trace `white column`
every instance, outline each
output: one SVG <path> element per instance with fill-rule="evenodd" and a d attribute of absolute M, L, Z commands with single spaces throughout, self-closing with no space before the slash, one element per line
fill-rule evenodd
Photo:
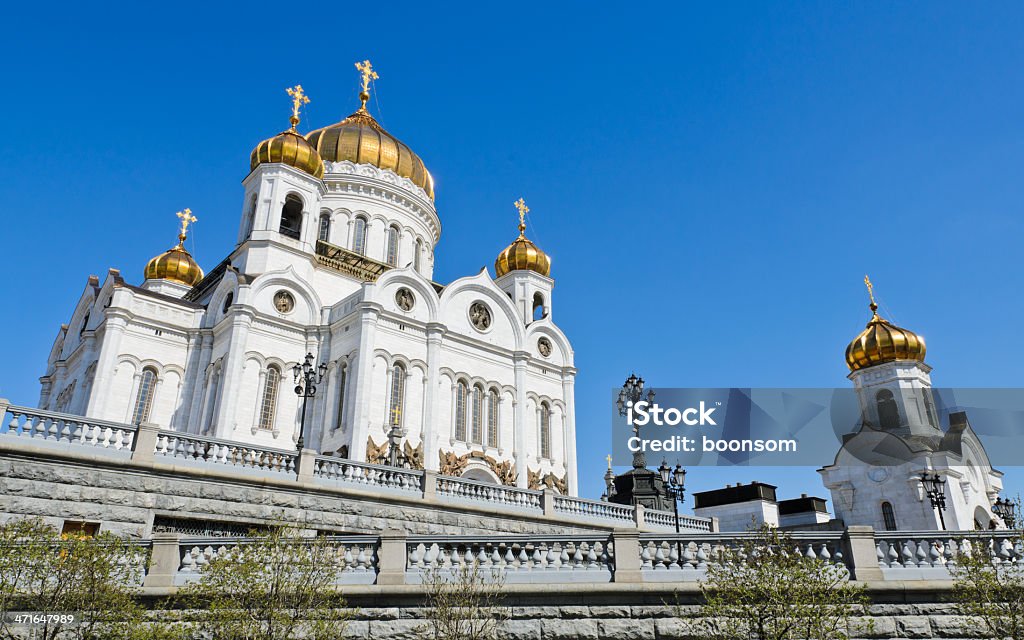
<path fill-rule="evenodd" d="M 358 372 L 354 379 L 357 389 L 354 409 L 353 432 L 350 452 L 350 460 L 365 461 L 367 440 L 369 429 L 369 407 L 371 395 L 376 323 L 380 316 L 382 309 L 379 305 L 363 302 L 360 306 L 360 334 L 358 356 Z"/>
<path fill-rule="evenodd" d="M 439 386 L 439 373 L 440 349 L 446 329 L 443 325 L 436 323 L 429 323 L 426 328 L 427 346 L 427 372 L 424 390 L 424 413 L 422 427 L 422 440 L 424 444 L 424 466 L 426 470 L 439 471 L 439 463 L 437 435 L 439 431 L 437 413 Z"/>
<path fill-rule="evenodd" d="M 111 386 L 113 379 L 113 374 L 120 351 L 120 344 L 127 325 L 127 315 L 122 309 L 108 309 L 106 316 L 104 334 L 98 357 L 95 377 L 93 387 L 95 391 L 90 399 L 85 415 L 96 418 L 104 418 L 107 398 L 111 396 Z"/>
<path fill-rule="evenodd" d="M 563 373 L 562 383 L 563 393 L 563 400 L 565 407 L 565 462 L 567 469 L 568 495 L 573 496 L 578 496 L 577 475 L 575 418 L 574 395 L 574 387 L 575 369 L 566 369 Z"/>
<path fill-rule="evenodd" d="M 513 355 L 514 379 L 516 399 L 514 410 L 514 456 L 517 475 L 517 486 L 523 488 L 528 487 L 526 440 L 526 369 L 529 358 L 529 353 L 524 351 L 516 351 Z"/>
<path fill-rule="evenodd" d="M 241 382 L 245 348 L 250 327 L 254 317 L 251 311 L 240 309 L 232 319 L 232 327 L 229 336 L 229 343 L 222 372 L 220 398 L 215 425 L 215 437 L 228 438 L 235 427 L 235 417 Z"/>
<path fill-rule="evenodd" d="M 196 339 L 201 344 L 197 359 L 193 363 L 192 367 L 186 371 L 186 378 L 192 379 L 191 399 L 188 403 L 188 411 L 182 423 L 183 427 L 186 432 L 198 434 L 202 432 L 204 415 L 203 406 L 208 376 L 204 375 L 209 370 L 213 340 L 212 330 L 202 330 Z"/>

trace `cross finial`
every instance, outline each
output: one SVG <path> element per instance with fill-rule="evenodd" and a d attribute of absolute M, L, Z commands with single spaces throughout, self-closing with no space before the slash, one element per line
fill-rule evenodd
<path fill-rule="evenodd" d="M 610 471 L 612 468 L 612 457 L 609 453 L 605 458 L 607 462 L 608 468 Z"/>
<path fill-rule="evenodd" d="M 361 105 L 360 109 L 365 111 L 365 106 L 369 98 L 369 86 L 371 81 L 379 78 L 378 74 L 373 70 L 371 62 L 367 59 L 362 62 L 356 62 L 354 67 L 361 73 L 362 79 L 362 89 L 360 95 Z"/>
<path fill-rule="evenodd" d="M 864 282 L 868 290 L 870 301 L 870 307 L 873 312 L 877 310 L 877 305 L 873 293 L 873 286 L 867 274 L 864 277 Z"/>
<path fill-rule="evenodd" d="M 520 234 L 523 235 L 526 229 L 525 220 L 525 216 L 530 210 L 527 206 L 523 198 L 519 198 L 514 204 L 519 213 L 520 222 L 519 226 Z"/>
<path fill-rule="evenodd" d="M 300 110 L 302 106 L 309 103 L 310 99 L 305 93 L 301 85 L 296 85 L 295 87 L 287 88 L 286 91 L 291 98 L 293 103 L 291 121 L 291 130 L 294 131 L 300 120 Z"/>
<path fill-rule="evenodd" d="M 399 407 L 394 407 L 391 412 L 392 414 L 392 424 L 397 426 L 400 422 L 401 410 Z"/>
<path fill-rule="evenodd" d="M 187 236 L 187 231 L 189 224 L 196 222 L 198 219 L 194 216 L 189 208 L 186 208 L 181 211 L 177 212 L 176 216 L 180 219 L 179 246 L 183 243 Z"/>

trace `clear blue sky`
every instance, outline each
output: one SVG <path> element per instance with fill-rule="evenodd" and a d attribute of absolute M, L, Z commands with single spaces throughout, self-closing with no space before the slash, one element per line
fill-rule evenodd
<path fill-rule="evenodd" d="M 935 385 L 1024 387 L 1021 256 L 1024 147 L 1024 9 L 1010 4 L 904 3 L 713 3 L 701 6 L 553 2 L 497 6 L 377 3 L 286 6 L 253 2 L 241 9 L 202 4 L 67 6 L 23 2 L 8 9 L 0 52 L 6 64 L 0 115 L 0 199 L 4 204 L 6 285 L 0 395 L 32 405 L 52 340 L 91 274 L 116 266 L 137 283 L 146 260 L 174 243 L 176 211 L 188 205 L 196 214 L 193 253 L 209 270 L 233 247 L 251 148 L 287 125 L 286 87 L 300 82 L 312 97 L 302 130 L 335 122 L 357 107 L 354 61 L 369 57 L 381 74 L 371 106 L 383 124 L 420 154 L 435 177 L 442 234 L 435 277 L 442 283 L 480 270 L 516 235 L 512 201 L 523 195 L 532 209 L 530 236 L 554 257 L 555 317 L 576 348 L 578 449 L 583 494 L 597 497 L 609 444 L 608 391 L 634 370 L 659 386 L 756 386 L 829 387 L 847 385 L 843 349 L 868 319 L 862 276 L 870 272 L 887 317 L 926 336 Z M 694 469 L 687 481 L 695 491 L 753 479 L 777 482 L 784 496 L 823 492 L 814 470 Z M 1015 494 L 1023 471 L 1010 468 L 1006 482 Z"/>

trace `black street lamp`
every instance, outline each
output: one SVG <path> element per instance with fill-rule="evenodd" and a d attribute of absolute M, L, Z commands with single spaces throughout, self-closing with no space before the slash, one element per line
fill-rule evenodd
<path fill-rule="evenodd" d="M 300 422 L 300 433 L 297 442 L 297 450 L 301 451 L 304 447 L 305 422 L 306 408 L 308 400 L 316 395 L 316 384 L 321 382 L 327 370 L 327 364 L 321 363 L 318 367 L 314 367 L 313 363 L 315 359 L 312 353 L 307 353 L 303 363 L 294 365 L 293 372 L 295 384 L 295 393 L 302 398 L 302 408 Z"/>
<path fill-rule="evenodd" d="M 664 459 L 658 469 L 662 480 L 666 498 L 672 501 L 674 510 L 675 530 L 676 534 L 680 534 L 679 503 L 683 500 L 685 489 L 685 481 L 686 471 L 678 463 L 673 470 L 668 466 Z M 681 544 L 677 537 L 677 546 L 678 562 L 682 562 Z"/>
<path fill-rule="evenodd" d="M 644 378 L 637 378 L 634 373 L 626 380 L 618 396 L 616 403 L 620 416 L 626 417 L 632 405 L 645 399 L 649 403 L 653 403 L 655 395 L 654 389 L 648 391 L 645 398 L 644 393 Z M 633 454 L 633 467 L 638 469 L 646 467 L 645 455 L 642 449 Z M 639 437 L 639 427 L 634 424 L 633 431 L 635 436 Z"/>
<path fill-rule="evenodd" d="M 389 447 L 388 454 L 388 466 L 408 468 L 410 467 L 409 461 L 400 447 L 404 433 L 401 427 L 396 421 L 392 426 L 388 434 Z"/>
<path fill-rule="evenodd" d="M 1016 518 L 1015 514 L 1016 504 L 1008 499 L 1001 498 L 997 498 L 992 508 L 993 513 L 1002 519 L 1008 529 L 1016 529 Z"/>
<path fill-rule="evenodd" d="M 920 480 L 933 509 L 938 511 L 942 530 L 946 529 L 943 512 L 946 508 L 945 485 L 946 481 L 936 473 L 930 476 L 927 471 L 923 471 L 920 476 Z"/>

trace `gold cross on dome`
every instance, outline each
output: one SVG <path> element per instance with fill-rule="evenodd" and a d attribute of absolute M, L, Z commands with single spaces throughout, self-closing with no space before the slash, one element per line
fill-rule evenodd
<path fill-rule="evenodd" d="M 302 106 L 309 103 L 310 99 L 305 93 L 301 85 L 297 85 L 294 87 L 286 89 L 287 94 L 292 98 L 293 106 L 291 121 L 293 130 L 298 123 L 300 116 L 300 111 Z"/>
<path fill-rule="evenodd" d="M 873 293 L 873 285 L 868 276 L 869 275 L 864 275 L 864 282 L 868 290 L 870 300 L 872 308 L 877 306 Z"/>
<path fill-rule="evenodd" d="M 606 459 L 608 465 L 608 469 L 611 470 L 612 468 L 612 457 L 609 453 L 609 455 L 607 455 L 605 459 Z"/>
<path fill-rule="evenodd" d="M 373 70 L 371 62 L 367 59 L 362 62 L 356 62 L 355 67 L 360 72 L 362 79 L 362 90 L 360 94 L 360 99 L 362 102 L 362 107 L 365 108 L 365 105 L 369 98 L 369 86 L 371 81 L 379 78 L 378 74 Z"/>
<path fill-rule="evenodd" d="M 185 209 L 176 213 L 176 216 L 181 220 L 181 224 L 179 236 L 179 239 L 183 241 L 187 236 L 187 231 L 189 224 L 197 221 L 197 218 L 194 216 L 189 208 L 185 208 Z"/>
<path fill-rule="evenodd" d="M 526 225 L 525 224 L 525 216 L 530 210 L 527 206 L 523 198 L 519 198 L 514 204 L 519 213 L 520 224 L 519 225 L 519 229 L 521 233 L 525 232 Z"/>

